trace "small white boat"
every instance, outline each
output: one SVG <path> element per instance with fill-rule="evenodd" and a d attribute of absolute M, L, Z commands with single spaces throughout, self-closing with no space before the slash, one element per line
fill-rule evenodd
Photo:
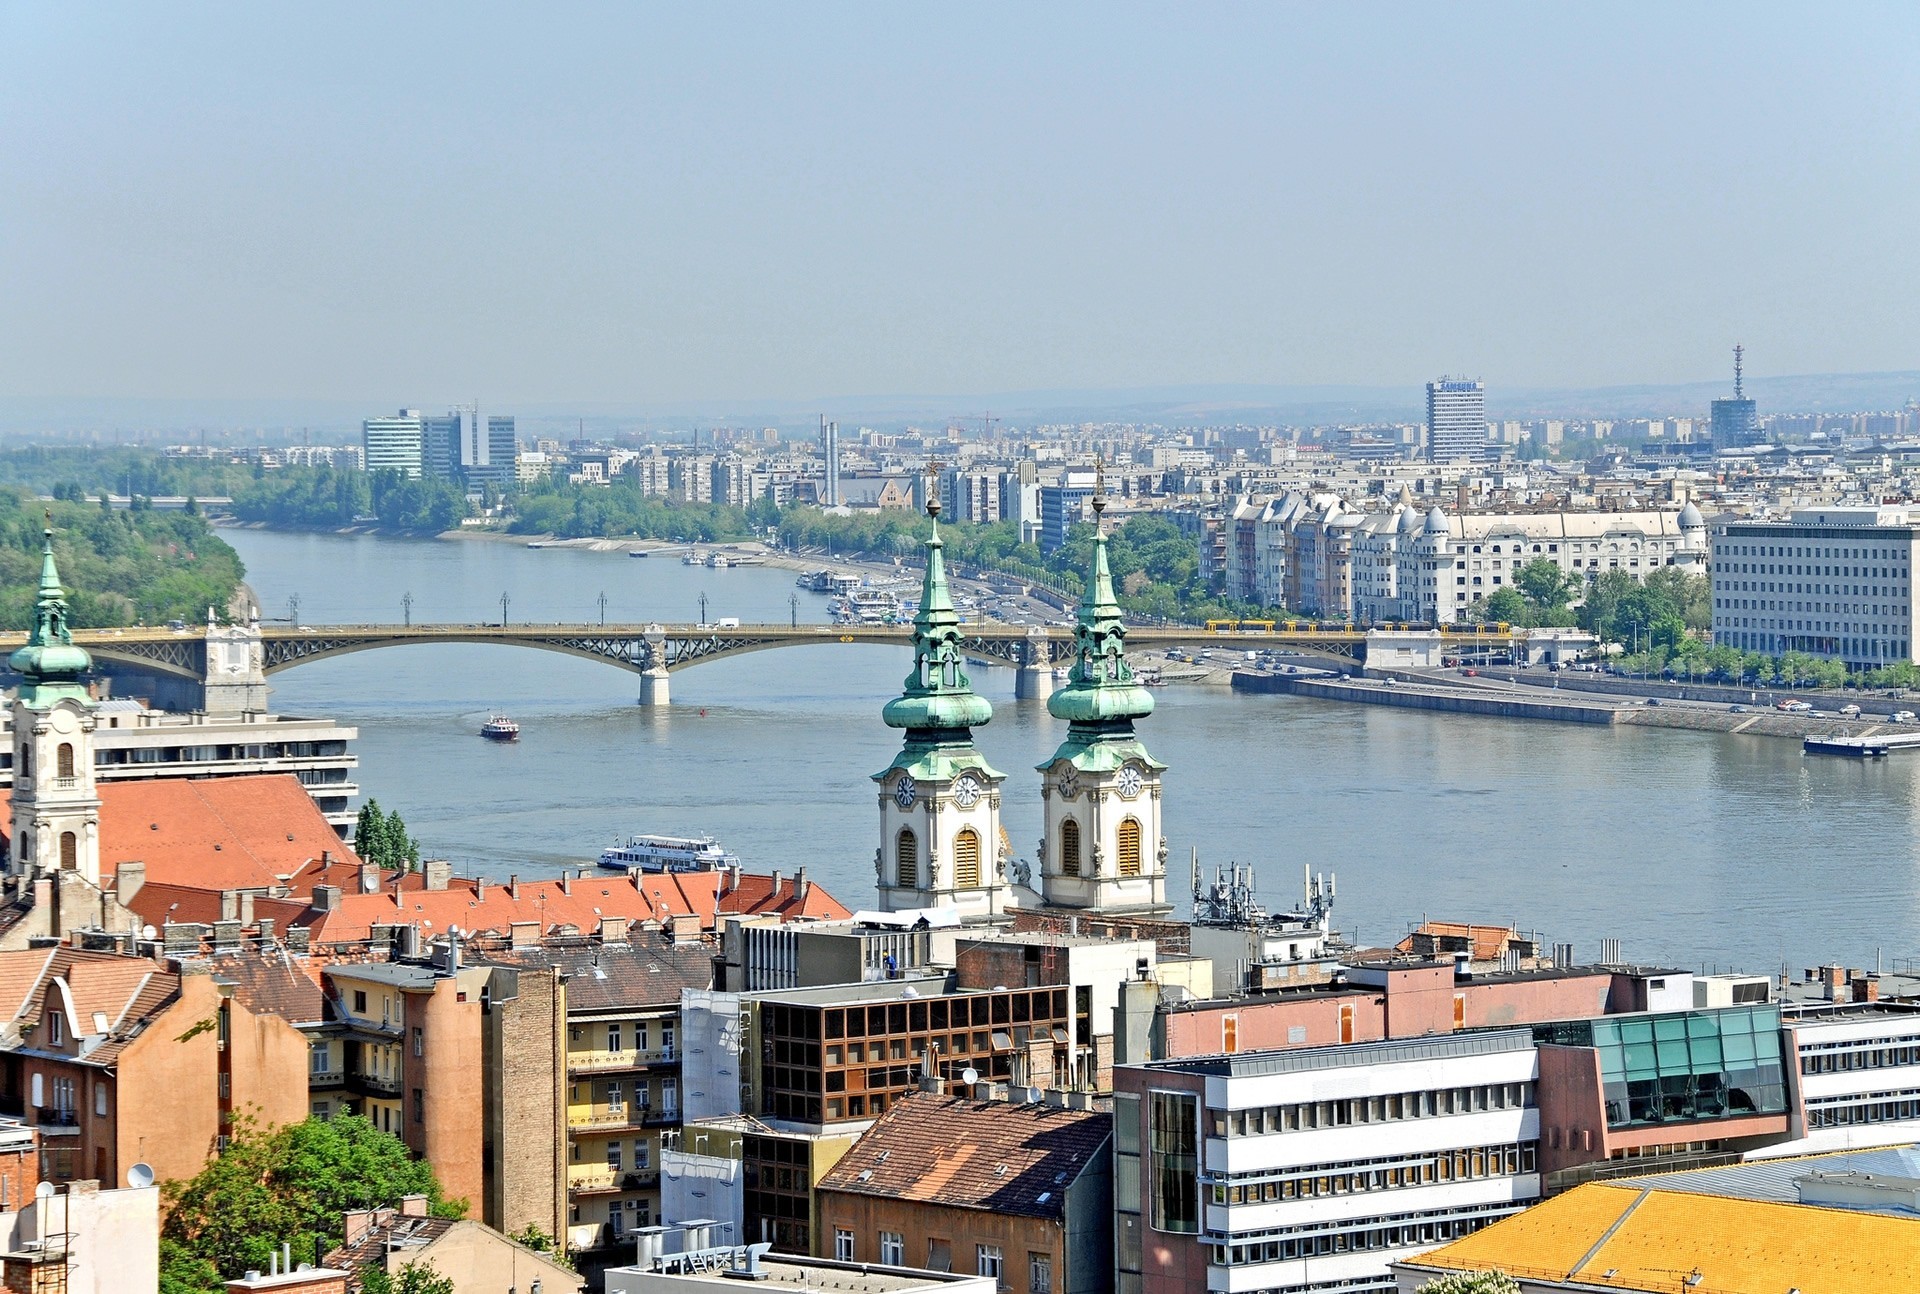
<path fill-rule="evenodd" d="M 712 837 L 687 838 L 653 835 L 634 835 L 625 842 L 603 851 L 598 863 L 603 868 L 624 871 L 636 868 L 646 872 L 678 872 L 719 870 L 740 866 L 738 855 L 725 849 Z"/>
<path fill-rule="evenodd" d="M 480 729 L 480 735 L 489 740 L 504 742 L 513 742 L 519 740 L 520 730 L 518 723 L 503 715 L 491 714 Z"/>

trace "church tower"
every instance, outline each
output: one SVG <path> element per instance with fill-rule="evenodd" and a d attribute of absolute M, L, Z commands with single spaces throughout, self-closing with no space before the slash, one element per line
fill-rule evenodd
<path fill-rule="evenodd" d="M 72 644 L 66 597 L 57 573 L 50 528 L 46 530 L 35 623 L 26 644 L 11 655 L 9 665 L 24 678 L 12 708 L 13 778 L 9 872 L 18 877 L 70 871 L 99 886 L 99 801 L 95 786 L 92 740 L 96 721 L 91 701 L 79 678 L 92 664 L 88 652 Z"/>
<path fill-rule="evenodd" d="M 1165 897 L 1166 844 L 1161 829 L 1161 776 L 1165 766 L 1152 758 L 1134 732 L 1134 721 L 1152 713 L 1153 697 L 1136 679 L 1124 654 L 1125 629 L 1115 595 L 1101 520 L 1106 501 L 1098 492 L 1092 502 L 1096 529 L 1090 570 L 1075 630 L 1076 658 L 1067 684 L 1047 700 L 1050 714 L 1069 723 L 1068 737 L 1048 761 L 1040 765 L 1045 833 L 1040 843 L 1041 891 L 1048 907 L 1119 913 L 1159 914 L 1171 911 Z"/>
<path fill-rule="evenodd" d="M 937 523 L 940 505 L 936 498 L 926 505 L 932 524 L 920 605 L 914 620 L 914 666 L 901 695 L 883 707 L 884 723 L 906 731 L 902 750 L 889 767 L 873 777 L 880 789 L 881 844 L 876 856 L 880 907 L 887 911 L 951 905 L 965 918 L 978 919 L 1006 912 L 1010 897 L 1000 820 L 1001 785 L 1005 776 L 990 767 L 974 746 L 970 728 L 990 722 L 991 705 L 972 691 L 964 668 L 959 617 L 949 593 Z"/>

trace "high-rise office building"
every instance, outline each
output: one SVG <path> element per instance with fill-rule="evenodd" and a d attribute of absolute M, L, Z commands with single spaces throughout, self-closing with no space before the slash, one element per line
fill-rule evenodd
<path fill-rule="evenodd" d="M 822 420 L 822 447 L 824 459 L 824 505 L 830 507 L 838 506 L 841 502 L 840 491 L 837 422 Z"/>
<path fill-rule="evenodd" d="M 1732 399 L 1715 399 L 1711 405 L 1711 439 L 1716 449 L 1745 447 L 1761 443 L 1762 437 L 1758 423 L 1756 402 L 1743 396 L 1743 366 L 1744 346 L 1734 347 L 1734 393 Z"/>
<path fill-rule="evenodd" d="M 1436 463 L 1479 460 L 1487 457 L 1489 444 L 1485 411 L 1484 385 L 1481 381 L 1444 377 L 1426 385 L 1427 409 L 1428 461 Z"/>
<path fill-rule="evenodd" d="M 370 473 L 391 470 L 416 479 L 422 476 L 424 421 L 419 410 L 402 409 L 395 415 L 371 418 L 363 421 L 364 454 L 366 469 Z"/>
<path fill-rule="evenodd" d="M 482 416 L 476 408 L 470 408 L 460 415 L 463 423 L 460 466 L 462 478 L 468 486 L 477 489 L 487 484 L 504 487 L 514 481 L 517 444 L 515 421 L 511 416 Z"/>
<path fill-rule="evenodd" d="M 463 428 L 461 415 L 455 411 L 441 416 L 426 416 L 421 419 L 422 431 L 421 467 L 423 475 L 430 478 L 449 481 L 459 479 L 462 461 Z"/>

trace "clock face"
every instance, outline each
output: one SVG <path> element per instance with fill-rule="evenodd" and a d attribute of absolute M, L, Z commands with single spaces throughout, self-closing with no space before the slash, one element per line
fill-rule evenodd
<path fill-rule="evenodd" d="M 1139 794 L 1143 784 L 1142 775 L 1136 767 L 1130 765 L 1123 768 L 1119 773 L 1116 784 L 1119 792 L 1123 797 L 1131 799 Z"/>
<path fill-rule="evenodd" d="M 970 775 L 963 775 L 956 783 L 953 790 L 953 799 L 960 808 L 971 808 L 980 798 L 982 791 L 980 783 Z"/>
<path fill-rule="evenodd" d="M 910 809 L 915 802 L 917 795 L 917 787 L 915 781 L 909 774 L 901 778 L 896 786 L 895 795 L 896 802 L 902 810 Z"/>
<path fill-rule="evenodd" d="M 1059 789 L 1064 796 L 1071 797 L 1077 793 L 1078 787 L 1078 774 L 1076 768 L 1069 766 L 1061 774 L 1058 780 Z"/>

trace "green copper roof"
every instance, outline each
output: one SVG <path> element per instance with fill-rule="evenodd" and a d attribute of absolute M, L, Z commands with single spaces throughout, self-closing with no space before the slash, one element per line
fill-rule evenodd
<path fill-rule="evenodd" d="M 972 750 L 970 728 L 991 721 L 991 704 L 972 692 L 964 667 L 959 617 L 949 591 L 937 524 L 938 502 L 927 506 L 934 525 L 926 546 L 926 566 L 919 609 L 914 619 L 914 670 L 904 681 L 903 693 L 885 705 L 882 718 L 888 726 L 907 730 L 906 749 L 892 767 L 907 766 L 938 747 L 952 759 L 962 759 Z"/>
<path fill-rule="evenodd" d="M 1151 714 L 1154 703 L 1151 693 L 1138 683 L 1124 655 L 1125 628 L 1114 591 L 1104 533 L 1097 532 L 1094 540 L 1091 567 L 1075 630 L 1076 656 L 1067 685 L 1054 693 L 1047 703 L 1050 714 L 1078 725 L 1097 725 L 1116 734 L 1131 734 L 1131 721 Z M 1083 741 L 1098 734 L 1091 731 L 1079 734 Z"/>
<path fill-rule="evenodd" d="M 8 664 L 24 678 L 20 696 L 28 705 L 47 704 L 65 697 L 86 698 L 86 691 L 77 679 L 92 665 L 88 652 L 74 645 L 67 621 L 68 606 L 53 554 L 52 529 L 45 530 L 42 571 L 40 580 L 35 621 L 26 644 L 11 654 Z"/>

